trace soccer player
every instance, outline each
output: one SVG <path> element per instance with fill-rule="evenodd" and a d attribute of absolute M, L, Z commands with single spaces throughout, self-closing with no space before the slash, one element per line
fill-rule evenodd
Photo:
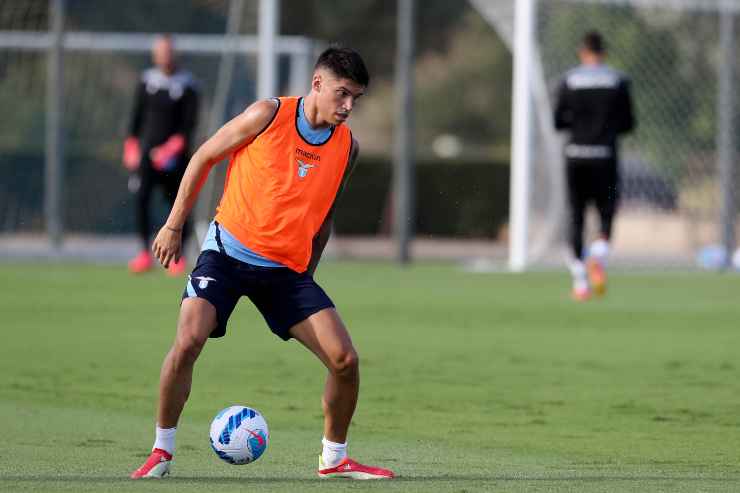
<path fill-rule="evenodd" d="M 584 36 L 578 53 L 581 64 L 565 74 L 559 89 L 554 116 L 556 129 L 569 131 L 569 140 L 565 148 L 567 183 L 571 217 L 570 240 L 573 258 L 570 264 L 570 270 L 573 277 L 573 298 L 579 301 L 587 300 L 593 292 L 601 296 L 606 290 L 606 268 L 613 223 L 619 197 L 618 155 L 617 137 L 634 129 L 635 124 L 630 93 L 630 84 L 627 78 L 604 63 L 605 49 L 603 38 L 598 32 L 592 31 Z M 586 256 L 583 244 L 583 231 L 586 206 L 591 202 L 595 203 L 600 219 L 600 235 L 591 245 Z"/>
<path fill-rule="evenodd" d="M 190 72 L 180 69 L 176 63 L 173 41 L 167 36 L 156 37 L 152 50 L 152 58 L 155 66 L 144 72 L 137 87 L 129 134 L 124 143 L 123 163 L 130 172 L 129 189 L 136 196 L 136 220 L 142 248 L 136 257 L 129 262 L 129 270 L 133 273 L 141 273 L 153 268 L 153 258 L 150 252 L 150 204 L 153 191 L 157 186 L 161 186 L 168 201 L 173 204 L 188 160 L 191 138 L 196 125 L 198 106 L 198 91 L 196 82 Z M 169 265 L 168 274 L 179 275 L 184 273 L 186 265 L 185 259 L 181 258 Z M 187 222 L 184 226 L 184 236 L 187 240 L 189 227 Z"/>
<path fill-rule="evenodd" d="M 247 296 L 260 311 L 272 332 L 284 341 L 294 338 L 317 356 L 328 371 L 323 397 L 324 427 L 318 475 L 323 478 L 345 477 L 359 479 L 393 478 L 391 470 L 361 465 L 347 456 L 347 433 L 359 394 L 359 359 L 349 334 L 329 297 L 312 278 L 330 234 L 335 201 L 348 178 L 360 148 L 345 122 L 369 83 L 369 76 L 361 56 L 351 49 L 333 46 L 322 53 L 315 66 L 309 94 L 304 97 L 284 97 L 258 101 L 221 128 L 195 152 L 187 168 L 170 215 L 153 243 L 153 254 L 166 267 L 181 255 L 183 225 L 212 166 L 226 156 L 231 156 L 222 198 L 202 247 L 202 252 L 183 292 L 176 338 L 162 365 L 155 443 L 149 458 L 131 477 L 162 477 L 168 473 L 174 450 L 177 423 L 191 388 L 193 365 L 209 337 L 223 337 L 230 314 L 241 296 Z"/>

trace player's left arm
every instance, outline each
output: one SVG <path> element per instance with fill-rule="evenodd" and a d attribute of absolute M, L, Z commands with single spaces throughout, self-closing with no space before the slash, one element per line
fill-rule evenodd
<path fill-rule="evenodd" d="M 252 104 L 245 111 L 228 122 L 196 150 L 189 163 L 181 180 L 177 195 L 167 220 L 157 235 L 152 245 L 152 252 L 166 269 L 172 259 L 178 261 L 181 251 L 183 226 L 198 197 L 212 167 L 239 148 L 249 144 L 273 119 L 278 107 L 274 100 L 261 100 Z"/>
<path fill-rule="evenodd" d="M 630 85 L 631 86 L 629 79 L 625 79 L 620 82 L 617 95 L 617 104 L 619 120 L 618 122 L 617 129 L 618 133 L 622 134 L 631 132 L 636 127 L 636 121 L 634 116 Z"/>
<path fill-rule="evenodd" d="M 308 274 L 313 276 L 331 234 L 333 226 L 333 214 L 339 197 L 342 193 L 354 169 L 359 151 L 359 144 L 353 137 L 347 165 L 343 178 L 333 203 L 322 225 L 313 240 L 311 258 L 307 270 Z"/>

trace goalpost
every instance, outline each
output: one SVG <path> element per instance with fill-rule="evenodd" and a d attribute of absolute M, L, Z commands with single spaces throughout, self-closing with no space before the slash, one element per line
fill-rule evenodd
<path fill-rule="evenodd" d="M 635 133 L 621 142 L 622 200 L 615 233 L 615 260 L 625 264 L 661 267 L 693 265 L 695 254 L 707 245 L 721 245 L 725 252 L 733 252 L 737 227 L 737 205 L 734 191 L 738 181 L 735 170 L 737 101 L 734 93 L 738 44 L 735 29 L 740 8 L 738 2 L 715 0 L 469 0 L 511 48 L 514 58 L 513 116 L 509 267 L 516 272 L 533 266 L 560 264 L 565 257 L 563 246 L 566 218 L 561 135 L 556 134 L 552 125 L 552 95 L 562 73 L 577 63 L 575 54 L 580 38 L 586 30 L 597 29 L 605 35 L 609 54 L 608 62 L 631 77 L 638 127 Z M 724 265 L 728 266 L 730 255 L 723 256 Z"/>

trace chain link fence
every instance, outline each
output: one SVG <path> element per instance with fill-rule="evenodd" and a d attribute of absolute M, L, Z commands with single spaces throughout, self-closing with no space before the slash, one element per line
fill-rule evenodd
<path fill-rule="evenodd" d="M 734 118 L 737 107 L 723 108 L 721 104 L 720 78 L 724 70 L 733 70 L 734 57 L 740 47 L 736 39 L 731 50 L 725 54 L 720 48 L 721 4 L 704 2 L 667 2 L 642 5 L 638 2 L 587 2 L 553 0 L 539 3 L 535 30 L 545 76 L 552 94 L 561 74 L 576 63 L 575 51 L 584 32 L 590 29 L 600 30 L 607 42 L 608 63 L 629 76 L 638 123 L 637 131 L 623 140 L 621 150 L 622 208 L 615 235 L 616 251 L 658 260 L 692 261 L 695 253 L 703 247 L 722 242 L 722 200 L 735 186 L 723 187 L 720 155 L 721 113 L 728 110 Z M 541 154 L 537 169 L 550 166 L 549 157 Z M 534 202 L 534 208 L 547 205 Z M 737 81 L 737 72 L 730 75 Z"/>
<path fill-rule="evenodd" d="M 621 208 L 614 235 L 616 260 L 657 267 L 693 264 L 697 253 L 709 246 L 723 243 L 731 245 L 737 225 L 737 203 L 734 192 L 737 187 L 737 106 L 735 97 L 738 65 L 734 60 L 740 47 L 735 34 L 740 3 L 717 0 L 535 0 L 533 79 L 534 143 L 528 241 L 530 257 L 535 263 L 561 262 L 566 255 L 565 240 L 567 210 L 562 152 L 563 136 L 555 133 L 551 119 L 555 91 L 565 71 L 578 64 L 577 50 L 583 35 L 590 30 L 599 30 L 605 37 L 608 53 L 607 62 L 630 77 L 638 125 L 635 132 L 621 141 Z M 514 51 L 514 29 L 515 2 L 510 0 L 470 0 Z M 591 235 L 595 233 L 595 214 L 589 218 Z"/>
<path fill-rule="evenodd" d="M 134 230 L 133 198 L 127 188 L 127 173 L 121 164 L 122 143 L 129 128 L 135 88 L 143 70 L 151 65 L 149 50 L 155 33 L 173 33 L 180 66 L 196 75 L 200 92 L 200 102 L 197 141 L 203 141 L 214 121 L 219 125 L 241 111 L 256 98 L 256 42 L 254 37 L 257 2 L 243 2 L 236 45 L 231 46 L 225 36 L 231 2 L 227 0 L 175 1 L 124 3 L 105 0 L 93 2 L 68 0 L 63 3 L 64 27 L 61 90 L 61 146 L 59 153 L 63 156 L 61 220 L 66 234 L 89 233 L 98 235 L 128 233 Z M 26 1 L 0 0 L 0 103 L 8 117 L 0 120 L 0 171 L 5 178 L 0 184 L 0 234 L 42 234 L 46 229 L 44 211 L 46 128 L 50 47 L 51 11 L 54 2 L 33 0 Z M 292 36 L 282 38 L 278 48 L 279 86 L 292 91 L 297 81 L 305 82 L 314 47 L 309 39 Z M 224 88 L 225 94 L 218 110 L 214 106 L 222 57 L 229 50 L 238 52 Z M 168 207 L 163 197 L 158 197 L 154 213 L 165 216 Z"/>

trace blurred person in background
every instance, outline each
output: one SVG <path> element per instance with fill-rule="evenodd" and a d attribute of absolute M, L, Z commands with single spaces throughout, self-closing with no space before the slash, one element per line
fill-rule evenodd
<path fill-rule="evenodd" d="M 618 137 L 631 131 L 636 126 L 633 114 L 629 80 L 622 74 L 605 64 L 606 49 L 602 34 L 592 30 L 583 37 L 578 53 L 581 64 L 566 73 L 559 87 L 554 115 L 555 128 L 570 133 L 565 149 L 567 190 L 570 208 L 570 244 L 573 257 L 569 265 L 573 281 L 572 295 L 576 301 L 586 301 L 592 294 L 603 295 L 606 289 L 606 270 L 613 224 L 619 200 Z M 584 225 L 586 208 L 589 203 L 595 204 L 600 220 L 599 236 L 586 251 L 584 247 Z"/>
<path fill-rule="evenodd" d="M 153 44 L 152 55 L 154 66 L 143 73 L 137 86 L 129 132 L 124 144 L 123 163 L 130 172 L 129 189 L 136 197 L 136 220 L 138 233 L 141 243 L 141 251 L 127 264 L 131 273 L 143 273 L 153 268 L 153 259 L 150 249 L 150 213 L 152 194 L 156 187 L 161 187 L 169 204 L 173 204 L 189 158 L 189 148 L 197 120 L 199 94 L 196 82 L 191 73 L 180 68 L 177 63 L 172 39 L 168 36 L 158 36 Z M 185 272 L 186 262 L 183 257 L 169 265 L 168 274 L 181 275 Z M 183 235 L 186 240 L 190 230 L 188 221 L 183 226 Z"/>

